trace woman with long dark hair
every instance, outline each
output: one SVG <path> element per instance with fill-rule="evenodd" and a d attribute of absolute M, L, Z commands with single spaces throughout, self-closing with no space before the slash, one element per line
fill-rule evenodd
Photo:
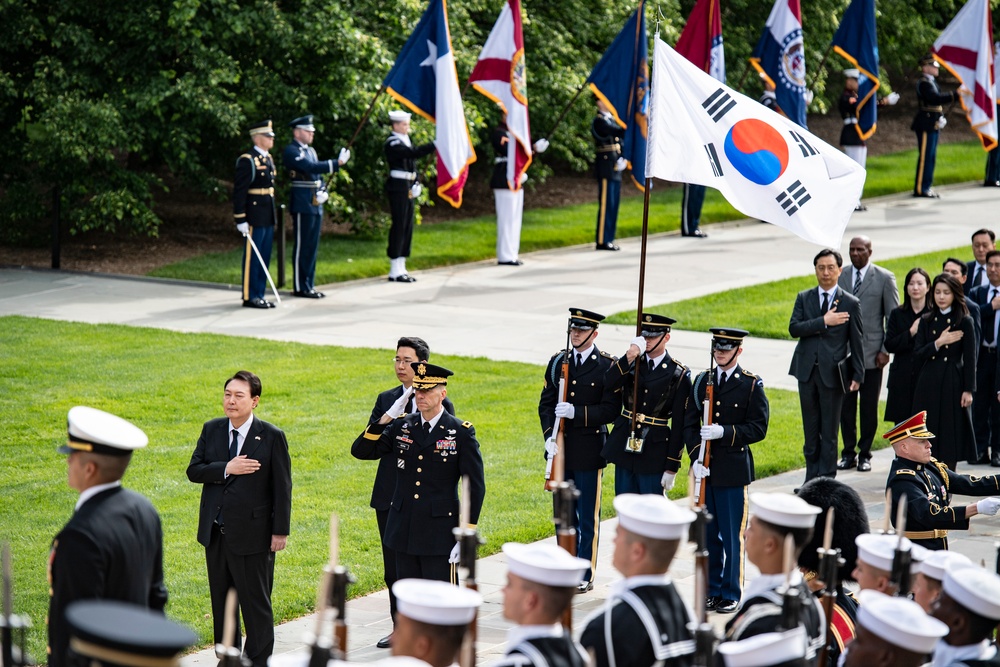
<path fill-rule="evenodd" d="M 887 396 L 884 419 L 892 423 L 898 423 L 912 416 L 913 399 L 916 375 L 920 365 L 914 353 L 915 341 L 920 318 L 929 308 L 928 294 L 930 289 L 931 279 L 924 269 L 917 267 L 910 270 L 906 276 L 903 289 L 903 303 L 889 313 L 884 342 L 885 350 L 894 355 L 888 371 Z"/>

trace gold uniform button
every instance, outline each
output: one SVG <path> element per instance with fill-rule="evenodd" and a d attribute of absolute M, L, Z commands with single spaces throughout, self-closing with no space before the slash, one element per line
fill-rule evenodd
<path fill-rule="evenodd" d="M 414 494 L 414 499 L 419 499 L 419 494 Z"/>
<path fill-rule="evenodd" d="M 576 383 L 577 385 L 577 381 L 576 380 L 572 380 L 571 384 L 575 385 Z"/>
<path fill-rule="evenodd" d="M 716 417 L 720 417 L 720 413 L 719 412 L 715 412 L 717 413 L 714 413 L 715 418 Z"/>
<path fill-rule="evenodd" d="M 573 397 L 575 396 L 575 392 L 570 392 L 569 396 Z"/>
<path fill-rule="evenodd" d="M 418 460 L 422 460 L 423 458 L 423 456 L 422 455 L 418 455 Z"/>
<path fill-rule="evenodd" d="M 420 468 L 418 467 L 416 471 L 416 472 L 420 473 L 422 472 L 422 468 Z"/>
<path fill-rule="evenodd" d="M 416 481 L 415 484 L 416 486 L 420 486 L 421 484 L 421 482 L 420 481 Z"/>

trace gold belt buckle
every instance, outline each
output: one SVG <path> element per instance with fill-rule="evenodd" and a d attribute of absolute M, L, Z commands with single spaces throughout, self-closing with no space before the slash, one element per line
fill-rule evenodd
<path fill-rule="evenodd" d="M 634 431 L 627 440 L 626 445 L 626 452 L 638 454 L 642 452 L 644 442 L 643 438 L 636 437 Z M 636 414 L 636 422 L 640 424 L 644 421 L 644 415 L 640 414 Z"/>

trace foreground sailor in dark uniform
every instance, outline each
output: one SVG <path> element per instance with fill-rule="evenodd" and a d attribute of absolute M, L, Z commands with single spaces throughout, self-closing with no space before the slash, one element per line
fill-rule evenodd
<path fill-rule="evenodd" d="M 274 145 L 274 134 L 271 121 L 267 120 L 251 126 L 249 134 L 254 145 L 251 150 L 239 156 L 236 163 L 233 191 L 233 210 L 237 231 L 246 236 L 242 264 L 242 290 L 243 306 L 263 309 L 276 307 L 274 303 L 264 300 L 267 283 L 266 270 L 253 252 L 250 240 L 256 245 L 265 265 L 269 264 L 270 260 L 274 231 L 277 221 L 274 197 L 275 166 L 269 151 Z"/>
<path fill-rule="evenodd" d="M 688 449 L 695 476 L 704 479 L 706 508 L 712 519 L 706 529 L 709 558 L 707 609 L 723 613 L 735 612 L 742 594 L 744 563 L 743 532 L 746 525 L 748 504 L 747 487 L 755 479 L 753 457 L 750 446 L 763 440 L 766 436 L 769 420 L 769 404 L 760 378 L 742 368 L 738 363 L 744 338 L 749 334 L 743 329 L 711 327 L 713 356 L 716 364 L 711 425 L 701 425 L 701 440 L 712 441 L 708 468 L 698 463 L 700 445 Z M 705 403 L 708 370 L 699 374 L 694 383 L 693 402 L 696 408 Z"/>
<path fill-rule="evenodd" d="M 942 93 L 935 80 L 939 73 L 939 64 L 933 56 L 929 54 L 920 59 L 922 75 L 917 84 L 918 111 L 911 125 L 911 129 L 916 133 L 918 156 L 913 197 L 939 198 L 938 194 L 932 189 L 939 132 L 947 125 L 943 105 L 957 101 L 960 97 L 957 91 Z"/>
<path fill-rule="evenodd" d="M 977 566 L 953 568 L 945 573 L 941 595 L 930 614 L 947 626 L 948 632 L 936 645 L 933 656 L 933 667 L 983 667 L 1000 665 L 1000 658 L 997 647 L 992 641 L 995 628 L 1000 620 L 1000 576 Z"/>
<path fill-rule="evenodd" d="M 916 544 L 931 550 L 948 549 L 947 533 L 951 530 L 965 530 L 969 528 L 969 519 L 978 514 L 995 515 L 1000 509 L 1000 498 L 989 497 L 970 505 L 950 507 L 952 494 L 983 496 L 1000 493 L 1000 479 L 994 475 L 980 477 L 955 473 L 931 456 L 930 439 L 936 437 L 926 428 L 926 411 L 922 411 L 909 419 L 896 425 L 883 436 L 892 446 L 896 456 L 889 471 L 887 488 L 891 493 L 891 507 L 897 507 L 901 498 L 907 498 L 906 536 Z"/>
<path fill-rule="evenodd" d="M 579 584 L 579 592 L 591 591 L 596 569 L 600 527 L 602 482 L 604 469 L 608 463 L 600 456 L 608 433 L 607 425 L 615 419 L 620 409 L 620 399 L 612 388 L 605 385 L 605 374 L 616 358 L 599 350 L 594 343 L 598 335 L 598 326 L 605 316 L 580 308 L 570 308 L 569 328 L 570 350 L 562 350 L 551 358 L 546 368 L 538 409 L 543 435 L 546 439 L 546 457 L 551 458 L 557 450 L 554 431 L 557 420 L 563 418 L 565 453 L 565 480 L 573 481 L 580 494 L 576 501 L 577 555 L 592 563 Z M 568 354 L 569 378 L 566 390 L 566 402 L 560 402 L 559 389 L 561 367 Z"/>
<path fill-rule="evenodd" d="M 900 597 L 891 597 L 876 591 L 866 590 L 860 593 L 861 602 L 856 630 L 856 638 L 850 646 L 844 663 L 846 667 L 917 667 L 927 662 L 927 657 L 947 631 L 947 627 L 939 621 L 926 615 L 916 602 Z"/>
<path fill-rule="evenodd" d="M 485 493 L 483 462 L 473 425 L 448 414 L 443 405 L 450 370 L 424 362 L 413 363 L 416 412 L 385 424 L 378 422 L 372 424 L 353 441 L 352 454 L 361 460 L 387 457 L 394 460 L 398 476 L 385 531 L 385 542 L 396 554 L 396 572 L 399 579 L 418 578 L 455 582 L 454 564 L 458 562 L 458 546 L 452 531 L 457 526 L 460 514 L 457 488 L 461 477 L 468 477 L 470 484 L 469 522 L 474 525 L 478 521 Z"/>
<path fill-rule="evenodd" d="M 614 583 L 604 607 L 584 620 L 579 640 L 585 649 L 594 649 L 597 667 L 666 667 L 689 664 L 696 647 L 688 626 L 694 621 L 690 610 L 681 598 L 667 572 L 679 546 L 695 517 L 694 513 L 673 503 L 662 495 L 623 494 L 616 497 L 614 503 L 619 518 L 612 564 L 626 578 Z"/>
<path fill-rule="evenodd" d="M 643 313 L 641 317 L 641 335 L 633 339 L 626 354 L 609 367 L 605 380 L 606 386 L 621 394 L 622 410 L 601 454 L 609 462 L 615 464 L 615 494 L 629 493 L 660 494 L 672 488 L 684 446 L 697 444 L 699 423 L 698 412 L 691 395 L 691 380 L 688 368 L 670 356 L 665 347 L 670 338 L 670 328 L 677 320 L 661 315 Z M 636 435 L 633 439 L 631 429 L 636 366 L 639 372 Z"/>
<path fill-rule="evenodd" d="M 159 516 L 152 504 L 144 496 L 122 487 L 121 481 L 134 451 L 147 446 L 148 437 L 132 423 L 103 411 L 78 405 L 68 412 L 68 442 L 58 450 L 67 455 L 68 485 L 80 493 L 74 514 L 53 541 L 49 558 L 48 573 L 50 596 L 48 615 L 48 664 L 52 667 L 66 667 L 70 637 L 66 607 L 75 601 L 98 598 L 128 602 L 161 614 L 168 597 L 162 571 L 162 530 Z"/>
<path fill-rule="evenodd" d="M 95 599 L 75 602 L 68 607 L 66 614 L 71 634 L 69 663 L 77 667 L 171 667 L 180 664 L 180 654 L 198 640 L 191 630 L 139 605 L 115 601 Z"/>
<path fill-rule="evenodd" d="M 323 205 L 330 197 L 321 175 L 336 173 L 350 158 L 350 149 L 342 148 L 337 159 L 319 160 L 316 150 L 311 147 L 315 134 L 314 115 L 305 115 L 290 122 L 289 126 L 293 129 L 293 141 L 283 150 L 283 162 L 291 180 L 290 208 L 293 218 L 294 238 L 293 261 L 294 281 L 294 296 L 308 298 L 323 298 L 324 294 L 315 290 L 314 283 L 316 261 L 323 215 Z"/>
<path fill-rule="evenodd" d="M 509 543 L 502 545 L 508 564 L 507 584 L 503 589 L 503 617 L 516 625 L 508 631 L 504 658 L 494 663 L 492 667 L 585 667 L 588 663 L 587 653 L 570 635 L 561 623 L 563 613 L 571 603 L 577 586 L 589 565 L 588 561 L 572 556 L 558 545 L 547 543 L 520 544 Z"/>
<path fill-rule="evenodd" d="M 598 185 L 598 205 L 596 235 L 596 249 L 615 251 L 621 249 L 614 243 L 616 232 L 622 177 L 621 173 L 627 166 L 627 162 L 623 156 L 621 144 L 625 133 L 625 127 L 617 122 L 605 100 L 597 99 L 598 114 L 592 122 L 592 135 L 596 144 L 595 174 Z"/>
<path fill-rule="evenodd" d="M 389 171 L 385 189 L 389 202 L 392 221 L 388 241 L 387 254 L 390 259 L 389 281 L 409 283 L 417 280 L 406 272 L 406 259 L 410 254 L 414 223 L 415 203 L 422 191 L 422 186 L 417 182 L 416 159 L 434 153 L 435 145 L 431 142 L 418 146 L 413 146 L 409 136 L 411 113 L 395 110 L 388 113 L 393 131 L 383 144 Z"/>
<path fill-rule="evenodd" d="M 398 600 L 399 618 L 396 637 L 392 644 L 392 657 L 373 663 L 385 667 L 397 666 L 410 667 L 419 667 L 423 664 L 432 667 L 448 667 L 455 665 L 464 638 L 482 602 L 480 594 L 468 588 L 452 586 L 444 582 L 413 579 L 404 579 L 394 583 L 394 593 Z"/>

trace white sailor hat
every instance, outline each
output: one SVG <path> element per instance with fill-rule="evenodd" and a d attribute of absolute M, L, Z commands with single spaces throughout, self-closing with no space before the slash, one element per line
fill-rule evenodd
<path fill-rule="evenodd" d="M 862 561 L 871 566 L 887 572 L 891 572 L 896 549 L 900 546 L 900 536 L 892 534 L 879 534 L 867 533 L 859 535 L 855 538 L 858 554 L 858 560 Z M 920 572 L 920 564 L 929 552 L 923 547 L 913 544 L 908 538 L 902 537 L 902 548 L 910 550 L 911 563 L 910 568 L 911 573 Z"/>
<path fill-rule="evenodd" d="M 389 112 L 388 116 L 391 122 L 398 122 L 409 121 L 411 117 L 410 113 L 400 110 L 394 110 Z"/>
<path fill-rule="evenodd" d="M 548 543 L 524 544 L 511 542 L 503 545 L 502 549 L 508 560 L 508 569 L 510 573 L 533 582 L 555 587 L 568 587 L 577 586 L 590 566 L 589 561 L 570 555 L 566 550 L 554 544 Z"/>
<path fill-rule="evenodd" d="M 131 454 L 135 450 L 145 447 L 148 443 L 148 438 L 144 432 L 132 423 L 114 415 L 98 409 L 77 405 L 69 410 L 67 419 L 68 425 L 68 443 L 57 448 L 60 453 L 68 454 L 74 451 L 80 451 L 119 456 Z"/>
<path fill-rule="evenodd" d="M 668 540 L 682 539 L 686 534 L 688 526 L 695 520 L 695 515 L 692 511 L 681 507 L 659 494 L 621 494 L 614 498 L 613 505 L 618 515 L 619 526 L 638 535 L 655 539 Z"/>
<path fill-rule="evenodd" d="M 926 577 L 939 581 L 943 581 L 946 572 L 952 569 L 970 567 L 974 565 L 970 559 L 963 554 L 954 551 L 944 550 L 932 551 L 920 564 L 919 572 Z"/>
<path fill-rule="evenodd" d="M 860 73 L 859 69 L 855 68 L 850 68 L 843 70 L 843 73 L 846 78 L 850 78 L 859 79 L 860 77 Z"/>
<path fill-rule="evenodd" d="M 463 625 L 471 622 L 483 600 L 480 594 L 470 589 L 453 585 L 448 582 L 418 579 L 404 579 L 393 583 L 392 592 L 396 595 L 398 612 L 413 620 L 433 625 L 448 626 Z"/>
<path fill-rule="evenodd" d="M 791 630 L 783 632 L 773 632 L 752 636 L 743 640 L 719 643 L 717 651 L 723 658 L 726 667 L 767 667 L 805 658 L 808 640 L 805 627 L 800 625 Z"/>
<path fill-rule="evenodd" d="M 893 645 L 914 653 L 927 654 L 932 652 L 939 639 L 948 633 L 948 627 L 941 621 L 928 615 L 917 603 L 907 598 L 889 596 L 876 590 L 862 590 L 859 594 L 860 603 L 858 614 L 858 623 L 870 632 Z"/>
<path fill-rule="evenodd" d="M 749 494 L 750 512 L 762 520 L 772 524 L 788 528 L 813 528 L 821 509 L 812 505 L 795 495 L 784 493 L 772 493 L 757 492 Z"/>
<path fill-rule="evenodd" d="M 967 610 L 989 619 L 1000 620 L 1000 576 L 979 567 L 971 567 L 950 569 L 946 571 L 943 581 L 943 591 L 957 603 Z"/>

